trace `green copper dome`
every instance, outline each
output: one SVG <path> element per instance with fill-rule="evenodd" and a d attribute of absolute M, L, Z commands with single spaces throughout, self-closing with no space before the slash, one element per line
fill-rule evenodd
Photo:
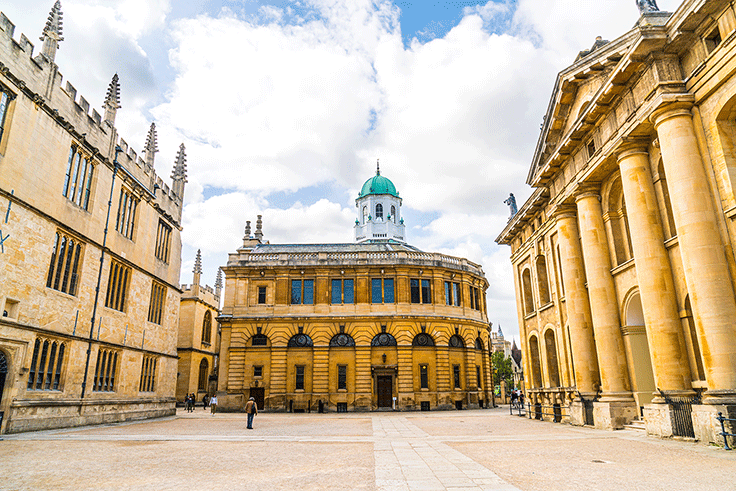
<path fill-rule="evenodd" d="M 359 198 L 372 194 L 377 195 L 387 194 L 398 198 L 399 194 L 391 180 L 385 177 L 380 175 L 380 168 L 376 170 L 376 175 L 365 182 L 359 194 Z"/>

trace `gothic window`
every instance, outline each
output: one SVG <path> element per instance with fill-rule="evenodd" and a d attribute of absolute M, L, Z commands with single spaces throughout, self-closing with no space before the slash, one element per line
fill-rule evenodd
<path fill-rule="evenodd" d="M 116 261 L 112 261 L 110 268 L 105 305 L 106 307 L 123 312 L 125 309 L 127 292 L 132 272 L 130 268 Z"/>
<path fill-rule="evenodd" d="M 390 217 L 394 224 L 395 222 L 396 224 L 396 210 L 395 206 L 392 205 L 391 208 L 391 217 Z"/>
<path fill-rule="evenodd" d="M 27 390 L 59 390 L 61 372 L 64 356 L 65 348 L 65 344 L 57 341 L 47 339 L 37 338 L 35 342 L 31 363 L 27 385 Z"/>
<path fill-rule="evenodd" d="M 5 383 L 6 378 L 8 371 L 8 361 L 5 353 L 0 349 L 0 402 L 2 399 Z"/>
<path fill-rule="evenodd" d="M 371 346 L 376 347 L 397 346 L 397 342 L 395 338 L 390 333 L 383 332 L 376 335 L 371 342 Z"/>
<path fill-rule="evenodd" d="M 3 136 L 8 125 L 7 116 L 9 107 L 13 97 L 9 92 L 5 90 L 0 86 L 0 144 L 3 140 Z"/>
<path fill-rule="evenodd" d="M 431 336 L 425 333 L 419 333 L 414 337 L 413 342 L 413 346 L 420 346 L 418 347 L 427 346 L 433 346 L 435 345 L 434 341 Z"/>
<path fill-rule="evenodd" d="M 127 238 L 132 240 L 134 231 L 136 211 L 139 201 L 129 190 L 122 188 L 120 194 L 116 224 L 116 230 Z"/>
<path fill-rule="evenodd" d="M 306 334 L 302 333 L 298 333 L 291 337 L 289 341 L 287 346 L 290 347 L 302 348 L 307 347 L 313 347 L 313 342 L 310 336 Z"/>
<path fill-rule="evenodd" d="M 355 343 L 354 339 L 349 334 L 343 333 L 339 333 L 332 337 L 329 343 L 330 347 L 354 347 Z"/>
<path fill-rule="evenodd" d="M 291 305 L 297 305 L 301 304 L 308 305 L 312 305 L 314 302 L 314 280 L 310 279 L 304 280 L 292 280 L 291 297 Z"/>
<path fill-rule="evenodd" d="M 62 195 L 85 210 L 88 210 L 92 179 L 93 178 L 94 166 L 89 157 L 81 153 L 78 146 L 72 145 L 70 151 Z"/>
<path fill-rule="evenodd" d="M 368 208 L 367 206 L 363 206 L 362 212 L 363 218 L 363 224 L 365 224 L 368 219 Z"/>
<path fill-rule="evenodd" d="M 155 384 L 156 372 L 157 358 L 149 355 L 144 355 L 142 363 L 141 374 L 139 388 L 139 392 L 155 392 Z"/>
<path fill-rule="evenodd" d="M 382 204 L 378 203 L 380 204 L 376 204 L 375 211 L 376 214 L 376 218 L 383 218 L 383 208 Z"/>
<path fill-rule="evenodd" d="M 160 218 L 158 226 L 155 249 L 155 257 L 168 264 L 169 259 L 171 227 L 164 223 Z"/>
<path fill-rule="evenodd" d="M 153 282 L 152 287 L 150 300 L 149 304 L 148 321 L 156 324 L 161 325 L 166 295 L 166 288 L 164 285 L 157 282 Z"/>
<path fill-rule="evenodd" d="M 202 342 L 207 344 L 211 343 L 212 320 L 212 316 L 211 311 L 207 310 L 204 315 L 202 330 Z"/>
<path fill-rule="evenodd" d="M 452 348 L 464 348 L 465 346 L 464 340 L 458 335 L 456 334 L 450 337 L 449 341 L 448 346 Z"/>
<path fill-rule="evenodd" d="M 47 287 L 72 295 L 76 295 L 81 260 L 83 251 L 82 244 L 76 239 L 57 231 L 55 236 L 55 240 L 51 255 L 51 259 L 47 279 Z"/>
<path fill-rule="evenodd" d="M 207 359 L 203 358 L 200 363 L 199 369 L 198 384 L 198 391 L 202 392 L 207 390 L 207 386 L 209 373 L 209 364 Z"/>
<path fill-rule="evenodd" d="M 254 335 L 251 340 L 251 346 L 267 346 L 268 344 L 268 338 L 264 335 L 259 333 L 255 335 Z"/>
<path fill-rule="evenodd" d="M 118 356 L 118 352 L 105 349 L 100 349 L 98 352 L 93 382 L 93 391 L 111 392 L 115 391 L 115 381 Z"/>
<path fill-rule="evenodd" d="M 342 280 L 340 279 L 333 279 L 331 282 L 331 304 L 354 304 L 354 279 L 348 279 Z"/>

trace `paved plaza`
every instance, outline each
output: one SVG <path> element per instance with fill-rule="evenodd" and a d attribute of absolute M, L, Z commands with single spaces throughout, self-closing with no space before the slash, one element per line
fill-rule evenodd
<path fill-rule="evenodd" d="M 450 490 L 666 490 L 685 489 L 714 490 L 732 489 L 736 472 L 736 453 L 691 442 L 647 438 L 642 431 L 626 430 L 612 432 L 534 421 L 509 415 L 506 409 L 417 413 L 258 414 L 254 430 L 246 429 L 245 414 L 211 414 L 199 408 L 192 414 L 180 410 L 176 417 L 124 424 L 8 435 L 0 443 L 0 489 L 53 489 L 64 490 L 105 489 L 301 490 L 395 490 L 399 491 Z"/>

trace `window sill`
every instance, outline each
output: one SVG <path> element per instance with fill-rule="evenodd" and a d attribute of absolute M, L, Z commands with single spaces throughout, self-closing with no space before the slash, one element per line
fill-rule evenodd
<path fill-rule="evenodd" d="M 202 346 L 207 347 L 211 347 L 211 343 L 203 341 L 201 342 Z"/>
<path fill-rule="evenodd" d="M 347 393 L 347 389 L 337 389 L 337 392 L 340 393 Z"/>
<path fill-rule="evenodd" d="M 294 392 L 297 393 L 303 393 L 306 391 L 303 389 L 295 389 Z"/>
<path fill-rule="evenodd" d="M 524 319 L 527 320 L 528 320 L 536 316 L 538 312 L 534 311 L 530 313 L 525 315 Z"/>
<path fill-rule="evenodd" d="M 551 301 L 547 303 L 539 308 L 539 312 L 546 310 L 554 306 L 554 302 Z"/>
<path fill-rule="evenodd" d="M 420 391 L 425 392 L 429 392 L 429 388 L 420 388 Z"/>

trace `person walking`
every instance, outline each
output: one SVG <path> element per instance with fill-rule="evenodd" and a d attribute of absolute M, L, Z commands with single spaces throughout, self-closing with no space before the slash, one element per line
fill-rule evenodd
<path fill-rule="evenodd" d="M 255 401 L 254 397 L 250 397 L 249 401 L 246 404 L 245 408 L 247 415 L 247 429 L 253 429 L 253 420 L 254 416 L 258 413 L 257 403 Z"/>
<path fill-rule="evenodd" d="M 216 412 L 217 408 L 217 403 L 218 403 L 216 394 L 213 394 L 209 402 L 211 409 L 211 413 L 213 416 Z"/>
<path fill-rule="evenodd" d="M 205 394 L 202 399 L 203 405 L 203 409 L 207 410 L 206 409 L 208 406 L 208 394 L 205 393 Z"/>

